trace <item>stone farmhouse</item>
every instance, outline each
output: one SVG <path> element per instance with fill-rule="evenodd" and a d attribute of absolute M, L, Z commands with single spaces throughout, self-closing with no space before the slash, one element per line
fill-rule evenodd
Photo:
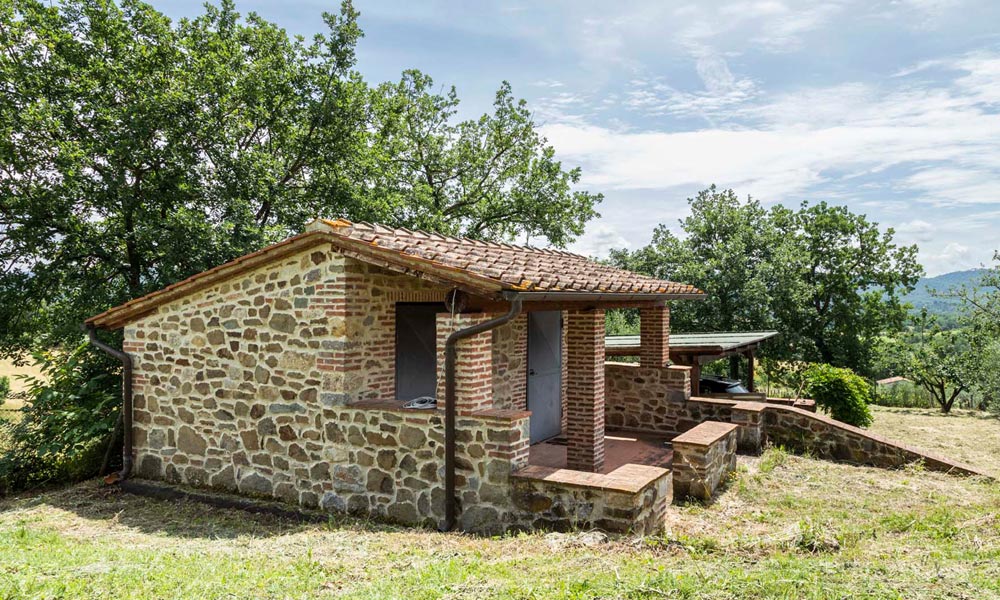
<path fill-rule="evenodd" d="M 970 472 L 970 468 L 922 454 L 805 410 L 809 406 L 692 397 L 691 367 L 669 364 L 669 301 L 696 301 L 703 292 L 685 284 L 656 280 L 603 265 L 567 252 L 476 241 L 342 220 L 317 220 L 296 236 L 88 319 L 92 342 L 121 358 L 125 367 L 125 467 L 119 475 L 213 488 L 404 523 L 488 533 L 520 529 L 590 527 L 643 533 L 658 530 L 673 498 L 710 497 L 734 468 L 736 451 L 753 453 L 769 442 L 807 449 L 819 456 L 889 467 L 922 458 L 929 467 Z M 638 364 L 605 362 L 604 310 L 623 307 L 640 309 L 641 329 Z M 96 329 L 124 329 L 123 353 L 110 348 L 96 338 Z"/>

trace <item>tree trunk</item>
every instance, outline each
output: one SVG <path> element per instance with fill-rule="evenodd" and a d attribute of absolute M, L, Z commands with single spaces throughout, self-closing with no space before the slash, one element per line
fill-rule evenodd
<path fill-rule="evenodd" d="M 139 256 L 138 245 L 136 240 L 135 223 L 131 199 L 126 199 L 124 209 L 123 222 L 124 220 L 124 234 L 126 250 L 126 258 L 128 265 L 128 285 L 130 297 L 135 298 L 139 296 L 141 292 L 141 260 Z"/>

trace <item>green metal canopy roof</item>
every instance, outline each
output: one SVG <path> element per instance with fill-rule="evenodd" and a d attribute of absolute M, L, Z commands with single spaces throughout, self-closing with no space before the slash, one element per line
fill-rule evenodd
<path fill-rule="evenodd" d="M 728 354 L 756 348 L 761 342 L 778 335 L 778 331 L 759 331 L 755 332 L 723 332 L 685 333 L 669 334 L 669 344 L 671 353 L 686 354 Z M 627 335 L 625 336 L 606 336 L 605 342 L 608 353 L 623 355 L 633 350 L 637 353 L 640 346 L 640 335 Z"/>

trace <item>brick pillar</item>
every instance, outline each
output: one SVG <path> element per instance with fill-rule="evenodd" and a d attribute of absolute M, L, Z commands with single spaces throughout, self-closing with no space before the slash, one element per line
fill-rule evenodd
<path fill-rule="evenodd" d="M 644 367 L 663 367 L 669 362 L 669 337 L 670 323 L 669 306 L 655 306 L 640 309 L 640 364 Z"/>
<path fill-rule="evenodd" d="M 600 473 L 603 467 L 605 454 L 605 410 L 604 406 L 605 318 L 603 310 L 568 311 L 566 326 L 566 339 L 568 371 L 565 382 L 567 401 L 567 465 L 569 469 Z"/>
<path fill-rule="evenodd" d="M 461 340 L 457 343 L 456 377 L 456 408 L 459 415 L 493 408 L 492 343 L 492 330 Z M 453 315 L 446 313 L 438 313 L 436 322 L 437 336 L 437 399 L 439 408 L 445 408 L 445 347 L 448 336 L 453 332 L 493 318 L 493 314 L 477 313 L 465 313 Z"/>

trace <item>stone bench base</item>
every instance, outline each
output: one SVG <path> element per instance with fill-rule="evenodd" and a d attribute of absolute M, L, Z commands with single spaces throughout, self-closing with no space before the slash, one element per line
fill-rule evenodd
<path fill-rule="evenodd" d="M 606 531 L 639 534 L 652 534 L 658 532 L 663 526 L 667 508 L 672 498 L 672 485 L 671 472 L 664 468 L 632 464 L 626 464 L 607 474 L 593 473 L 533 465 L 515 471 L 511 476 L 513 503 L 519 523 L 527 528 L 563 531 L 596 527 Z"/>
<path fill-rule="evenodd" d="M 673 494 L 675 499 L 680 500 L 691 497 L 703 500 L 709 500 L 725 479 L 736 467 L 736 454 L 738 425 L 713 421 L 707 421 L 694 427 L 672 440 L 673 452 Z"/>

